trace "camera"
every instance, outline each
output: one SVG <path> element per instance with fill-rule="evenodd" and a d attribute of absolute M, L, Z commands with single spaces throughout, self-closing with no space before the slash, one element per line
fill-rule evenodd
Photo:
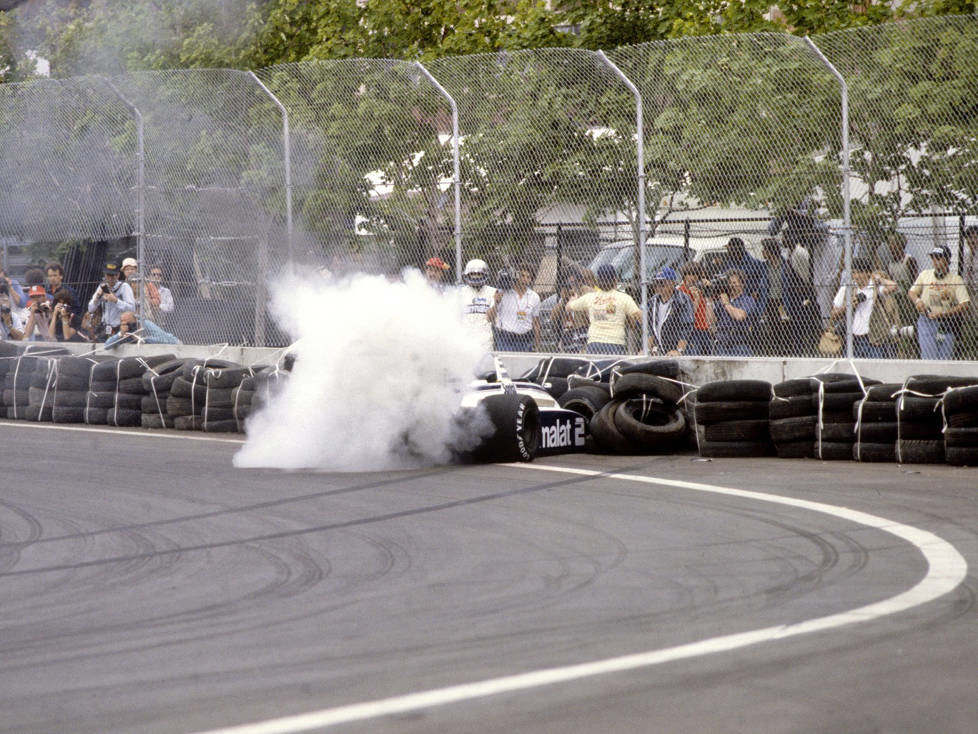
<path fill-rule="evenodd" d="M 48 301 L 44 301 L 39 304 L 39 309 L 45 312 L 49 312 L 51 309 L 51 305 Z"/>
<path fill-rule="evenodd" d="M 726 275 L 719 275 L 710 280 L 705 280 L 701 281 L 701 285 L 706 296 L 713 299 L 718 298 L 720 294 L 728 292 L 728 283 Z"/>
<path fill-rule="evenodd" d="M 910 325 L 901 327 L 894 325 L 889 328 L 889 334 L 891 338 L 897 338 L 912 339 L 914 336 L 914 326 Z"/>
<path fill-rule="evenodd" d="M 9 287 L 7 283 L 6 282 L 2 282 L 1 284 L 0 282 L 0 295 L 9 295 Z"/>
<path fill-rule="evenodd" d="M 100 287 L 102 293 L 104 294 L 108 294 L 111 290 L 110 286 L 107 284 L 103 283 Z"/>
<path fill-rule="evenodd" d="M 502 290 L 512 290 L 515 286 L 515 275 L 512 270 L 505 268 L 500 270 L 497 276 L 497 280 L 498 288 Z"/>

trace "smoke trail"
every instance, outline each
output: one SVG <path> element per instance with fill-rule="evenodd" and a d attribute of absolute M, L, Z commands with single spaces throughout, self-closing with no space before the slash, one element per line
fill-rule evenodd
<path fill-rule="evenodd" d="M 463 425 L 456 419 L 460 398 L 483 353 L 479 338 L 461 325 L 459 301 L 454 293 L 435 291 L 417 272 L 406 272 L 404 281 L 393 283 L 382 277 L 359 275 L 339 283 L 293 279 L 277 290 L 273 306 L 277 320 L 295 339 L 296 362 L 282 392 L 248 421 L 247 442 L 234 458 L 235 467 L 316 468 L 337 471 L 359 471 L 407 468 L 449 461 L 453 448 L 470 448 L 486 430 L 485 418 Z"/>

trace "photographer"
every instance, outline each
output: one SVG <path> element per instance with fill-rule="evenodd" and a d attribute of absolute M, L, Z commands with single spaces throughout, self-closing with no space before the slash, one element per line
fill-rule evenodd
<path fill-rule="evenodd" d="M 716 317 L 717 329 L 717 346 L 715 354 L 719 356 L 754 356 L 749 342 L 751 334 L 752 321 L 757 309 L 756 301 L 745 290 L 744 284 L 745 276 L 740 270 L 729 270 L 725 277 L 718 278 L 713 282 L 704 282 L 708 292 L 712 290 L 717 293 L 716 301 L 719 306 Z"/>
<path fill-rule="evenodd" d="M 852 301 L 853 313 L 852 325 L 853 339 L 853 355 L 858 358 L 882 359 L 891 356 L 883 344 L 873 344 L 870 338 L 870 328 L 875 308 L 883 309 L 882 298 L 896 289 L 896 283 L 884 277 L 880 271 L 873 272 L 870 259 L 866 257 L 857 257 L 852 260 L 852 274 L 854 285 L 841 285 L 833 301 L 830 317 L 832 321 L 845 319 L 846 307 L 845 300 L 847 291 Z"/>
<path fill-rule="evenodd" d="M 105 349 L 111 349 L 123 343 L 174 344 L 180 344 L 179 340 L 172 334 L 165 331 L 149 319 L 143 319 L 141 326 L 134 312 L 126 311 L 121 314 L 119 330 L 107 339 L 105 343 Z"/>
<path fill-rule="evenodd" d="M 689 297 L 693 310 L 693 328 L 690 334 L 690 341 L 685 353 L 690 355 L 711 356 L 714 349 L 715 314 L 714 307 L 714 301 L 704 292 L 703 283 L 706 279 L 706 270 L 700 262 L 691 261 L 684 264 L 681 269 L 682 282 L 678 289 Z"/>
<path fill-rule="evenodd" d="M 24 292 L 19 282 L 15 279 L 9 277 L 6 273 L 5 269 L 0 269 L 0 295 L 9 295 L 10 301 L 9 306 L 13 309 L 20 309 L 25 307 L 26 300 Z"/>
<path fill-rule="evenodd" d="M 529 287 L 532 282 L 533 274 L 527 266 L 520 264 L 515 274 L 509 270 L 499 272 L 498 287 L 494 295 L 494 302 L 486 316 L 495 326 L 496 350 L 501 351 L 540 351 L 540 296 Z"/>
<path fill-rule="evenodd" d="M 121 313 L 135 310 L 135 299 L 132 290 L 128 284 L 120 281 L 120 269 L 115 263 L 107 263 L 104 272 L 105 279 L 96 290 L 89 301 L 88 308 L 89 313 L 95 313 L 98 309 L 102 309 L 101 330 L 100 338 L 105 338 L 119 329 Z"/>
<path fill-rule="evenodd" d="M 23 310 L 18 308 L 11 308 L 10 303 L 11 299 L 8 293 L 0 293 L 0 337 L 4 340 L 19 341 L 24 338 L 24 334 L 23 330 L 26 322 L 26 317 Z"/>
<path fill-rule="evenodd" d="M 52 313 L 52 307 L 47 298 L 47 293 L 43 286 L 37 285 L 31 287 L 29 292 L 28 317 L 23 333 L 23 339 L 30 341 L 46 341 L 49 337 L 50 322 Z"/>
<path fill-rule="evenodd" d="M 53 305 L 53 310 L 48 329 L 48 335 L 51 340 L 61 341 L 86 342 L 91 341 L 85 335 L 82 325 L 82 317 L 73 311 L 73 296 L 67 289 L 63 288 L 54 294 Z"/>

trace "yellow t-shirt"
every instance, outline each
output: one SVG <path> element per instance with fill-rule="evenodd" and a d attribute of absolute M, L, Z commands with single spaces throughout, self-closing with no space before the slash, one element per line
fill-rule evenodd
<path fill-rule="evenodd" d="M 586 311 L 590 320 L 588 335 L 588 343 L 602 343 L 626 345 L 625 323 L 628 317 L 642 313 L 635 302 L 628 294 L 615 290 L 608 291 L 596 290 L 584 294 L 566 303 L 566 309 L 572 311 Z"/>
<path fill-rule="evenodd" d="M 959 275 L 950 272 L 942 279 L 936 278 L 934 269 L 928 269 L 920 272 L 915 282 L 911 287 L 909 292 L 921 298 L 931 313 L 941 315 L 960 304 L 970 300 L 963 278 Z"/>

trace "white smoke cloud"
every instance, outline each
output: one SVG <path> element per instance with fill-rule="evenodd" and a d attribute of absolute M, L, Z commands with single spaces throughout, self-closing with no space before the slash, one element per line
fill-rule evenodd
<path fill-rule="evenodd" d="M 248 420 L 246 444 L 233 459 L 236 467 L 315 468 L 334 471 L 386 470 L 444 463 L 452 459 L 452 447 L 471 448 L 484 426 L 461 425 L 457 418 L 460 397 L 484 353 L 480 338 L 461 324 L 461 303 L 454 291 L 439 292 L 429 286 L 418 272 L 408 271 L 403 282 L 390 282 L 384 277 L 360 275 L 338 282 L 292 278 L 276 291 L 272 310 L 281 325 L 295 338 L 296 363 L 284 387 L 266 407 Z"/>

